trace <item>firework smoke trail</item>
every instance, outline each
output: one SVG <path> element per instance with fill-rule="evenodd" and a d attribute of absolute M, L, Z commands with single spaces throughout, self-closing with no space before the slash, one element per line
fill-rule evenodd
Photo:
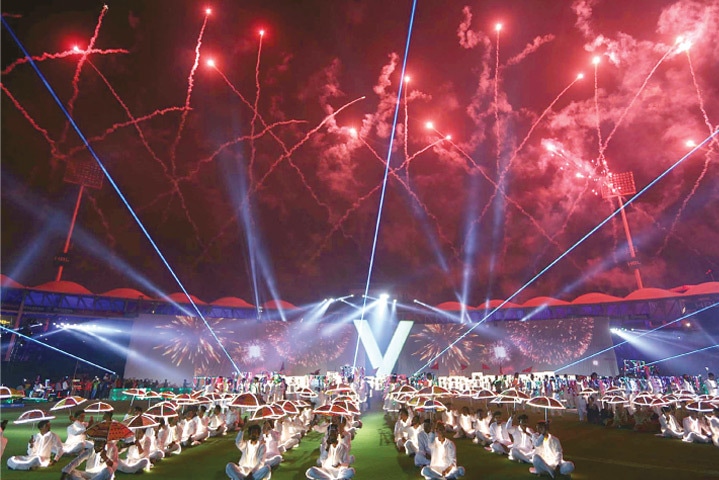
<path fill-rule="evenodd" d="M 709 145 L 709 149 L 705 154 L 705 158 L 703 168 L 701 172 L 688 195 L 684 199 L 681 206 L 677 212 L 659 250 L 658 249 L 657 255 L 661 254 L 666 248 L 670 238 L 674 233 L 677 224 L 692 197 L 694 196 L 707 172 L 709 167 L 713 152 L 712 148 L 718 141 L 714 137 Z M 699 107 L 703 115 L 704 120 L 709 129 L 710 135 L 713 130 L 712 124 L 705 109 L 700 87 L 699 87 L 691 59 L 689 48 L 686 48 L 686 53 L 694 86 L 697 94 Z"/>
<path fill-rule="evenodd" d="M 450 239 L 446 236 L 441 228 L 440 223 L 437 217 L 429 211 L 429 209 L 419 198 L 413 191 L 409 185 L 397 173 L 401 167 L 394 169 L 390 168 L 388 173 L 392 176 L 403 186 L 408 193 L 424 211 L 427 216 L 433 220 L 437 229 L 437 232 L 442 240 L 451 248 L 457 257 L 459 254 Z M 386 167 L 386 160 L 381 157 L 364 139 L 358 136 L 360 140 L 382 165 Z M 422 151 L 425 151 L 429 148 L 426 148 Z"/>
<path fill-rule="evenodd" d="M 109 222 L 100 208 L 94 195 L 90 191 L 86 197 L 90 204 L 93 209 L 97 214 L 105 231 L 106 236 L 108 240 L 109 245 L 113 250 L 117 243 L 117 242 L 114 236 L 112 235 Z"/>
<path fill-rule="evenodd" d="M 405 175 L 407 182 L 409 182 L 409 165 L 408 142 L 408 108 L 407 95 L 408 87 L 407 85 L 403 92 L 404 110 L 404 143 L 403 147 L 405 160 L 402 165 L 407 165 L 407 169 Z M 405 77 L 404 81 L 408 84 L 409 82 L 409 77 Z"/>
<path fill-rule="evenodd" d="M 598 95 L 598 71 L 599 57 L 595 57 L 593 61 L 594 67 L 594 95 L 595 115 L 598 144 L 598 161 L 602 168 L 602 175 L 607 175 L 608 171 L 606 160 L 603 154 L 602 144 L 603 144 L 600 124 L 601 122 L 600 117 Z"/>
<path fill-rule="evenodd" d="M 113 54 L 128 54 L 130 51 L 123 49 L 98 49 L 86 50 L 75 49 L 56 53 L 49 53 L 45 52 L 40 55 L 31 57 L 34 62 L 40 62 L 52 59 L 59 59 L 74 55 L 81 55 L 85 53 L 90 54 L 108 55 Z M 3 76 L 13 71 L 17 66 L 30 62 L 26 56 L 18 59 L 0 72 Z"/>
<path fill-rule="evenodd" d="M 49 136 L 49 132 L 45 129 L 39 126 L 36 122 L 19 102 L 12 94 L 3 83 L 0 83 L 0 87 L 20 113 L 24 116 L 31 126 L 43 136 L 50 146 L 53 157 L 59 157 L 59 152 L 58 147 L 55 141 Z"/>
<path fill-rule="evenodd" d="M 626 108 L 622 113 L 601 147 L 600 152 L 600 157 L 602 157 L 614 134 L 622 123 L 628 112 L 639 97 L 647 85 L 649 81 L 658 68 L 674 49 L 672 45 L 651 70 L 638 90 Z"/>
<path fill-rule="evenodd" d="M 104 5 L 99 16 L 93 35 L 90 40 L 88 47 L 83 51 L 76 67 L 72 81 L 73 92 L 67 104 L 67 108 L 70 115 L 72 115 L 74 111 L 74 105 L 79 95 L 79 81 L 82 68 L 88 56 L 89 52 L 93 50 L 101 27 L 103 19 L 108 10 L 108 6 Z M 61 144 L 65 142 L 70 125 L 69 122 L 66 122 L 61 135 L 59 143 Z"/>
<path fill-rule="evenodd" d="M 274 132 L 268 125 L 259 113 L 257 109 L 257 105 L 250 104 L 247 100 L 228 79 L 224 73 L 220 71 L 214 64 L 213 67 L 234 93 L 239 97 L 241 101 L 253 111 L 253 118 L 251 130 L 250 141 L 252 148 L 254 148 L 254 139 L 262 137 L 255 135 L 255 122 L 258 119 L 268 134 L 280 145 L 285 154 L 289 153 L 286 145 Z M 287 161 L 293 169 L 297 172 L 303 184 L 317 204 L 326 209 L 329 217 L 333 214 L 329 205 L 321 201 L 316 193 L 309 184 L 304 174 L 289 156 Z M 249 169 L 249 177 L 251 182 L 252 176 L 252 166 Z M 255 157 L 253 153 L 251 160 Z"/>
<path fill-rule="evenodd" d="M 257 183 L 249 188 L 247 193 L 242 201 L 236 210 L 239 212 L 254 193 L 260 189 L 265 181 L 285 158 L 289 158 L 294 152 L 310 139 L 312 135 L 318 131 L 331 119 L 345 109 L 357 102 L 365 99 L 366 97 L 362 96 L 344 105 L 334 112 L 326 116 L 317 126 L 312 129 L 286 153 L 284 153 L 272 164 L 270 168 Z M 218 233 L 212 238 L 203 251 L 198 257 L 197 261 L 205 257 L 209 251 L 210 247 L 222 237 L 230 226 L 234 223 L 236 215 L 230 215 L 225 223 L 220 228 Z"/>
<path fill-rule="evenodd" d="M 251 130 L 251 137 L 254 137 L 255 130 L 255 126 L 258 116 L 258 108 L 261 90 L 259 78 L 262 46 L 262 42 L 264 34 L 264 30 L 260 30 L 260 39 L 258 47 L 257 58 L 255 72 L 255 86 L 256 92 L 254 104 L 252 108 L 253 114 L 250 126 Z M 250 140 L 250 161 L 248 170 L 249 184 L 252 185 L 254 177 L 253 174 L 253 170 L 256 157 L 256 149 L 254 140 Z M 234 87 L 233 91 L 237 91 Z"/>
<path fill-rule="evenodd" d="M 481 222 L 499 191 L 506 200 L 514 202 L 520 211 L 524 210 L 507 195 L 500 186 L 502 185 L 505 177 L 511 168 L 519 153 L 527 142 L 536 128 L 553 107 L 574 84 L 584 77 L 580 74 L 557 95 L 552 102 L 548 105 L 537 119 L 533 123 L 525 136 L 513 153 L 506 165 L 502 170 L 497 182 L 489 178 L 481 167 L 462 149 L 457 145 L 450 141 L 453 146 L 478 169 L 483 176 L 495 187 L 493 192 L 482 211 L 477 219 L 475 219 L 469 229 L 469 233 L 471 234 L 475 226 Z M 531 215 L 527 214 L 528 218 L 538 225 Z M 548 240 L 551 237 L 547 236 Z"/>
<path fill-rule="evenodd" d="M 173 187 L 172 191 L 178 194 L 183 211 L 192 228 L 198 244 L 201 244 L 199 229 L 197 225 L 191 217 L 190 213 L 177 181 L 169 173 L 167 168 L 150 146 L 134 116 L 109 81 L 89 59 L 87 63 L 91 66 L 104 82 L 108 89 L 133 123 L 143 145 L 155 162 L 160 165 L 167 179 Z M 170 204 L 172 202 L 168 202 L 168 209 Z M 163 221 L 165 220 L 165 215 L 163 215 Z"/>
<path fill-rule="evenodd" d="M 168 107 L 168 108 L 157 110 L 141 117 L 137 117 L 134 121 L 129 121 L 116 123 L 109 127 L 101 134 L 97 136 L 89 138 L 88 143 L 93 144 L 105 140 L 109 135 L 124 127 L 133 126 L 142 122 L 148 121 L 157 116 L 161 116 L 172 112 L 183 111 L 185 107 Z M 85 145 L 71 148 L 63 157 L 70 157 L 81 151 L 86 151 Z"/>
<path fill-rule="evenodd" d="M 518 203 L 508 195 L 500 188 L 498 183 L 493 180 L 474 160 L 470 155 L 465 152 L 462 148 L 450 140 L 447 140 L 458 152 L 472 163 L 484 178 L 494 186 L 495 190 L 491 198 L 493 199 L 499 191 L 503 199 L 516 208 L 519 212 L 527 217 L 537 229 L 539 233 L 543 236 L 559 250 L 561 251 L 562 247 L 550 236 L 537 220 Z M 468 230 L 467 239 L 464 244 L 471 238 L 474 227 L 478 224 L 486 210 L 486 206 L 479 219 L 472 222 Z"/>
<path fill-rule="evenodd" d="M 495 124 L 497 156 L 496 163 L 497 167 L 497 171 L 501 171 L 500 163 L 501 145 L 499 117 L 498 96 L 499 72 L 499 43 L 501 27 L 501 24 L 497 24 L 496 27 L 495 70 L 494 89 L 494 110 Z"/>
<path fill-rule="evenodd" d="M 411 161 L 423 153 L 431 149 L 437 145 L 448 139 L 449 138 L 439 138 L 413 154 L 407 157 L 406 159 L 400 166 L 392 170 L 399 171 L 406 166 L 407 172 L 408 172 Z"/>
<path fill-rule="evenodd" d="M 177 133 L 171 146 L 169 154 L 171 166 L 171 172 L 174 177 L 176 171 L 176 151 L 180 141 L 186 121 L 187 116 L 190 110 L 190 106 L 192 91 L 194 84 L 194 75 L 199 63 L 200 53 L 200 49 L 202 44 L 202 40 L 209 16 L 209 10 L 205 16 L 197 41 L 195 49 L 195 59 L 187 80 L 188 86 L 184 106 L 185 108 L 182 113 Z"/>

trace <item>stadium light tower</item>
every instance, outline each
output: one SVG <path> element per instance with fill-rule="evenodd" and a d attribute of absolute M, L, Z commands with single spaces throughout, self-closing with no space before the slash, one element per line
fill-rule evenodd
<path fill-rule="evenodd" d="M 601 193 L 603 198 L 608 199 L 617 198 L 623 225 L 627 240 L 631 259 L 627 264 L 633 269 L 638 289 L 644 288 L 642 279 L 639 267 L 640 263 L 637 258 L 624 206 L 623 195 L 632 195 L 636 193 L 636 186 L 632 172 L 614 173 L 609 172 L 606 176 L 601 186 Z"/>
<path fill-rule="evenodd" d="M 74 229 L 82 197 L 85 187 L 100 189 L 103 181 L 103 172 L 95 162 L 91 160 L 77 160 L 68 162 L 63 179 L 65 183 L 79 184 L 80 186 L 71 221 L 65 243 L 62 252 L 55 256 L 55 264 L 58 268 L 55 280 L 60 282 L 64 267 L 70 263 L 70 258 L 68 254 L 70 246 L 72 234 Z"/>

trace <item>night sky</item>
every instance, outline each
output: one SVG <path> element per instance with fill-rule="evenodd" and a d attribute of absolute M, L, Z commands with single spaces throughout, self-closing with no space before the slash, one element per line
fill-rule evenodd
<path fill-rule="evenodd" d="M 365 286 L 412 5 L 411 1 L 110 1 L 104 14 L 101 1 L 3 1 L 2 14 L 32 54 L 71 52 L 38 64 L 189 291 L 207 302 L 229 295 L 263 303 L 275 296 L 299 305 L 363 290 Z M 719 1 L 517 1 L 418 1 L 407 64 L 408 81 L 400 103 L 371 287 L 433 304 L 458 299 L 466 289 L 468 305 L 478 305 L 487 298 L 507 298 L 617 208 L 596 193 L 606 172 L 633 172 L 639 190 L 688 152 L 687 140 L 703 141 L 719 124 Z M 23 55 L 3 27 L 2 46 L 2 273 L 28 286 L 54 280 L 53 258 L 62 248 L 79 187 L 62 181 L 68 163 L 92 159 L 30 66 L 13 63 Z M 696 152 L 626 209 L 646 286 L 667 288 L 719 279 L 719 143 Z M 153 296 L 180 290 L 108 182 L 85 191 L 71 248 L 72 262 L 62 277 L 100 293 L 119 287 L 133 287 Z M 571 299 L 590 290 L 624 296 L 637 287 L 627 263 L 626 238 L 617 216 L 520 294 L 519 302 L 540 294 Z M 95 33 L 94 53 L 84 54 Z"/>

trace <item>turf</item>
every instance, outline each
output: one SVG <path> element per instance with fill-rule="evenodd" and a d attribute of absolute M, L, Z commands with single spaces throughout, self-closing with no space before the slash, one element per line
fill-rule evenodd
<path fill-rule="evenodd" d="M 579 423 L 571 412 L 552 418 L 552 431 L 562 442 L 566 459 L 574 461 L 576 468 L 571 479 L 630 479 L 671 480 L 719 478 L 719 449 L 711 445 L 688 444 L 680 441 L 658 438 L 651 434 L 605 428 Z M 417 479 L 421 478 L 411 459 L 397 451 L 392 440 L 391 420 L 377 410 L 363 415 L 363 424 L 352 444 L 352 453 L 355 457 L 356 478 L 377 480 L 392 479 Z M 234 436 L 210 439 L 203 445 L 184 450 L 182 454 L 159 462 L 151 472 L 138 474 L 138 478 L 225 479 L 224 469 L 227 462 L 239 460 L 239 453 L 234 444 Z M 458 462 L 467 469 L 466 479 L 526 479 L 538 478 L 528 473 L 528 465 L 511 462 L 505 457 L 490 453 L 466 439 L 456 439 Z M 30 426 L 17 426 L 10 424 L 6 432 L 9 442 L 0 469 L 0 479 L 42 480 L 59 478 L 61 469 L 69 460 L 66 456 L 56 466 L 31 472 L 14 472 L 7 469 L 7 458 L 11 455 L 24 454 L 28 438 L 33 431 Z M 305 470 L 313 465 L 317 457 L 320 434 L 314 432 L 307 435 L 296 449 L 286 453 L 282 463 L 272 476 L 273 480 L 305 479 Z M 54 421 L 54 430 L 64 439 L 64 428 L 67 423 L 64 416 Z M 21 411 L 4 410 L 1 417 L 12 420 L 18 417 Z M 531 424 L 544 418 L 540 412 L 528 412 Z M 119 472 L 115 478 L 131 477 Z"/>

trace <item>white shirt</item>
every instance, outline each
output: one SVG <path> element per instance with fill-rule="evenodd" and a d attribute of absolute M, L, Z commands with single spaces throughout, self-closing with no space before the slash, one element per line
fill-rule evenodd
<path fill-rule="evenodd" d="M 243 440 L 243 431 L 240 431 L 237 436 L 235 441 L 237 448 L 243 453 L 238 464 L 241 470 L 248 473 L 255 470 L 263 465 L 266 457 L 266 447 L 264 443 L 261 439 L 254 443 L 248 440 Z"/>
<path fill-rule="evenodd" d="M 63 445 L 58 435 L 51 431 L 47 431 L 45 434 L 37 433 L 33 436 L 34 440 L 32 448 L 29 443 L 27 452 L 29 456 L 39 456 L 42 466 L 48 466 L 53 452 L 55 453 L 55 460 L 57 460 L 63 455 Z"/>
<path fill-rule="evenodd" d="M 85 431 L 87 427 L 87 423 L 76 420 L 72 424 L 67 427 L 67 439 L 65 443 L 67 447 L 68 446 L 74 445 L 85 441 Z"/>
<path fill-rule="evenodd" d="M 538 435 L 534 442 L 535 450 L 535 454 L 541 457 L 546 462 L 548 466 L 554 469 L 563 461 L 563 454 L 561 445 L 558 439 L 550 434 L 546 438 L 542 435 Z"/>
<path fill-rule="evenodd" d="M 441 442 L 437 437 L 431 445 L 431 459 L 430 468 L 440 473 L 447 469 L 449 466 L 456 467 L 456 449 L 454 443 L 450 440 L 446 438 Z"/>

